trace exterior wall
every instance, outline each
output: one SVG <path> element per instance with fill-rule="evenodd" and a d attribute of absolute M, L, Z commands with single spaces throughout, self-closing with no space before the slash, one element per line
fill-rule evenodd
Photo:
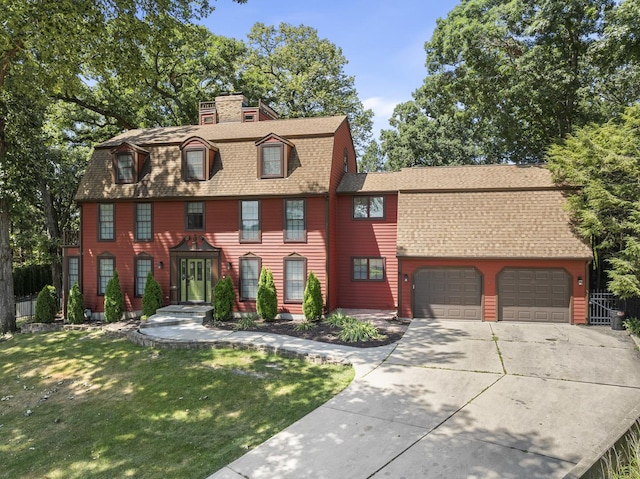
<path fill-rule="evenodd" d="M 333 311 L 339 306 L 339 300 L 338 302 L 340 288 L 338 276 L 338 271 L 340 262 L 339 253 L 341 246 L 339 217 L 340 200 L 336 193 L 337 188 L 344 174 L 344 149 L 347 148 L 349 160 L 348 161 L 348 170 L 353 173 L 357 171 L 356 155 L 348 122 L 345 120 L 338 129 L 335 134 L 333 147 L 329 200 L 329 258 L 328 265 L 329 287 L 329 298 L 326 302 L 328 311 Z"/>
<path fill-rule="evenodd" d="M 397 194 L 385 194 L 385 218 L 380 220 L 352 219 L 352 195 L 342 195 L 338 197 L 338 207 L 337 220 L 338 224 L 337 267 L 337 280 L 338 292 L 337 307 L 344 308 L 387 309 L 395 309 L 398 301 L 398 263 L 396 255 Z M 385 257 L 385 281 L 353 281 L 352 276 L 352 257 Z"/>
<path fill-rule="evenodd" d="M 220 264 L 220 276 L 231 275 L 238 298 L 239 275 L 239 258 L 249 252 L 262 258 L 262 265 L 272 270 L 278 294 L 278 302 L 281 313 L 302 314 L 302 304 L 285 304 L 283 300 L 283 258 L 295 253 L 307 259 L 307 271 L 313 270 L 319 279 L 326 296 L 326 198 L 322 196 L 306 197 L 307 243 L 284 243 L 283 238 L 284 208 L 283 198 L 261 198 L 261 219 L 262 243 L 240 243 L 238 230 L 239 218 L 239 200 L 244 198 L 205 201 L 205 231 L 185 231 L 185 201 L 156 201 L 153 206 L 153 242 L 134 242 L 134 202 L 115 202 L 115 241 L 97 241 L 97 203 L 84 203 L 82 209 L 83 241 L 83 257 L 81 263 L 85 304 L 94 311 L 103 311 L 103 297 L 97 296 L 97 258 L 102 253 L 108 252 L 116 257 L 115 264 L 125 298 L 125 309 L 131 311 L 141 311 L 141 298 L 134 297 L 134 257 L 143 252 L 153 256 L 153 274 L 160 284 L 167 304 L 169 300 L 170 274 L 169 248 L 176 246 L 186 236 L 201 236 L 212 245 L 221 249 Z M 237 311 L 255 311 L 255 302 L 241 302 L 236 300 Z M 158 268 L 159 262 L 163 262 L 163 269 Z"/>
<path fill-rule="evenodd" d="M 408 318 L 412 317 L 413 293 L 413 276 L 417 268 L 426 267 L 441 267 L 468 266 L 475 267 L 483 276 L 483 321 L 496 321 L 498 315 L 497 306 L 498 302 L 497 293 L 497 278 L 500 271 L 507 267 L 540 268 L 562 268 L 570 275 L 572 289 L 571 298 L 572 324 L 586 324 L 588 320 L 588 264 L 582 260 L 529 260 L 511 259 L 489 260 L 461 259 L 456 260 L 438 259 L 400 259 L 400 270 L 399 275 L 402 279 L 400 297 L 399 316 Z M 579 286 L 577 280 L 578 276 L 583 279 L 583 284 Z M 408 281 L 403 281 L 406 274 Z"/>

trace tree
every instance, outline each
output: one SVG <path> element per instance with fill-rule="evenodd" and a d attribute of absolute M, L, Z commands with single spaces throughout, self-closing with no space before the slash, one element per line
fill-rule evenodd
<path fill-rule="evenodd" d="M 317 30 L 303 25 L 298 26 L 282 23 L 277 27 L 256 22 L 248 36 L 249 54 L 244 67 L 246 71 L 245 78 L 251 89 L 277 111 L 282 118 L 310 117 L 332 115 L 348 115 L 355 145 L 358 151 L 364 151 L 371 138 L 373 111 L 365 110 L 357 94 L 354 83 L 354 77 L 346 74 L 344 70 L 347 62 L 340 48 L 326 39 L 320 39 Z"/>
<path fill-rule="evenodd" d="M 0 332 L 15 331 L 13 288 L 11 278 L 11 263 L 10 230 L 13 200 L 17 195 L 10 177 L 18 170 L 32 187 L 40 184 L 38 174 L 26 177 L 31 161 L 31 150 L 40 144 L 35 140 L 25 149 L 21 144 L 12 142 L 12 138 L 20 138 L 27 143 L 31 137 L 22 128 L 29 120 L 42 115 L 40 100 L 58 96 L 65 96 L 70 88 L 74 87 L 92 74 L 108 72 L 108 60 L 117 56 L 119 70 L 137 70 L 142 46 L 148 44 L 152 27 L 172 19 L 184 24 L 212 10 L 207 0 L 109 0 L 102 2 L 87 0 L 46 0 L 35 2 L 8 0 L 3 3 L 0 31 L 0 172 L 0 313 Z M 16 108 L 10 106 L 17 102 L 29 103 L 33 98 L 38 101 Z M 15 136 L 11 133 L 22 130 L 22 134 Z M 39 125 L 28 125 L 32 131 Z M 235 0 L 241 4 L 246 0 Z"/>
<path fill-rule="evenodd" d="M 58 311 L 58 305 L 55 287 L 46 284 L 40 292 L 37 297 L 35 311 L 35 322 L 49 323 L 53 322 Z"/>
<path fill-rule="evenodd" d="M 464 0 L 443 19 L 439 20 L 432 37 L 425 45 L 428 76 L 411 101 L 397 106 L 390 123 L 393 128 L 381 134 L 383 154 L 388 158 L 390 170 L 405 166 L 471 163 L 536 162 L 544 159 L 547 147 L 554 141 L 565 137 L 574 127 L 605 120 L 607 112 L 620 111 L 627 105 L 623 102 L 607 103 L 594 88 L 598 75 L 592 52 L 605 35 L 605 18 L 614 8 L 614 0 L 539 0 L 528 2 L 513 2 L 506 0 Z"/>
<path fill-rule="evenodd" d="M 220 279 L 216 284 L 214 290 L 214 299 L 213 303 L 214 309 L 213 315 L 215 320 L 219 321 L 223 321 L 229 318 L 232 313 L 235 300 L 235 294 L 232 281 L 230 276 Z"/>
<path fill-rule="evenodd" d="M 277 293 L 271 270 L 263 267 L 260 276 L 258 286 L 256 301 L 256 308 L 258 313 L 264 320 L 269 322 L 274 320 L 277 314 Z"/>
<path fill-rule="evenodd" d="M 590 243 L 593 249 L 598 282 L 603 269 L 607 276 L 609 289 L 621 298 L 640 297 L 640 196 L 640 149 L 640 104 L 626 110 L 622 116 L 601 125 L 592 124 L 578 129 L 563 142 L 553 146 L 549 152 L 549 167 L 558 183 L 577 188 L 568 199 L 570 209 L 576 225 L 577 232 Z"/>
<path fill-rule="evenodd" d="M 321 318 L 323 310 L 323 301 L 320 282 L 312 271 L 310 271 L 307 280 L 303 296 L 303 311 L 305 318 L 309 321 L 316 321 Z"/>
<path fill-rule="evenodd" d="M 157 309 L 163 306 L 163 296 L 161 288 L 159 284 L 154 278 L 152 273 L 148 272 L 143 293 L 142 304 L 143 310 L 142 315 L 148 318 L 156 313 Z"/>
<path fill-rule="evenodd" d="M 113 277 L 108 281 L 104 296 L 104 317 L 106 322 L 115 322 L 121 320 L 124 310 L 124 297 L 120 286 L 118 272 L 114 271 Z"/>
<path fill-rule="evenodd" d="M 77 282 L 72 285 L 69 295 L 67 318 L 69 323 L 74 324 L 81 324 L 84 320 L 84 299 Z"/>

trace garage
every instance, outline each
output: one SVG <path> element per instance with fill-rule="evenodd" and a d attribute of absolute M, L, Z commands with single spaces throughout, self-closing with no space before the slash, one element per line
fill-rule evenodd
<path fill-rule="evenodd" d="M 413 316 L 421 318 L 442 319 L 459 319 L 482 320 L 482 275 L 473 267 L 443 267 L 441 268 L 422 268 L 417 270 L 414 275 L 414 299 Z"/>
<path fill-rule="evenodd" d="M 498 274 L 498 319 L 507 321 L 556 322 L 567 323 L 571 321 L 570 302 L 570 276 L 564 269 L 505 268 Z"/>

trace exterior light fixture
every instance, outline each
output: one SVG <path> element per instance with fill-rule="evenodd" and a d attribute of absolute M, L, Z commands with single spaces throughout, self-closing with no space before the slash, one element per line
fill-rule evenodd
<path fill-rule="evenodd" d="M 164 263 L 163 265 L 163 261 L 159 261 L 157 266 L 159 270 L 160 269 L 163 269 Z"/>
<path fill-rule="evenodd" d="M 582 286 L 583 284 L 583 280 L 581 276 L 578 276 L 577 281 L 579 286 Z"/>
<path fill-rule="evenodd" d="M 408 274 L 404 274 L 403 279 L 404 282 L 408 282 Z"/>

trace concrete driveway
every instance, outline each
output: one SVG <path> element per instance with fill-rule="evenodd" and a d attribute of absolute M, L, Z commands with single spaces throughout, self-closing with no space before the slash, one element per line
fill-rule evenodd
<path fill-rule="evenodd" d="M 626 333 L 603 328 L 563 325 L 414 320 L 403 338 L 385 361 L 369 373 L 357 379 L 339 395 L 247 454 L 213 475 L 210 479 L 311 478 L 317 479 L 358 478 L 562 478 L 585 456 L 598 447 L 640 401 L 640 356 Z"/>

